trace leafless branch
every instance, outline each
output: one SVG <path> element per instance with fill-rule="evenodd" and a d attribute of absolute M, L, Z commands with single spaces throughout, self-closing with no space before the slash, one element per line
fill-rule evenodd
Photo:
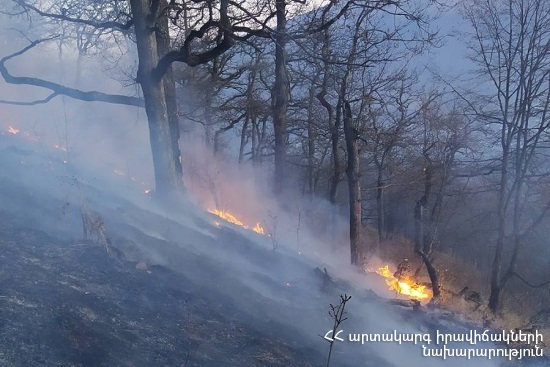
<path fill-rule="evenodd" d="M 118 19 L 113 21 L 108 21 L 102 22 L 89 19 L 76 18 L 68 16 L 65 14 L 50 13 L 42 10 L 22 0 L 14 1 L 25 10 L 30 10 L 36 13 L 41 16 L 68 22 L 86 25 L 101 29 L 113 29 L 126 30 L 130 29 L 133 25 L 133 21 L 134 20 L 130 19 L 123 23 L 119 22 Z M 124 16 L 128 16 L 127 14 L 121 13 L 116 17 Z"/>
<path fill-rule="evenodd" d="M 97 91 L 84 91 L 66 86 L 53 82 L 38 78 L 30 77 L 23 77 L 13 76 L 6 67 L 6 62 L 16 57 L 20 56 L 42 43 L 58 37 L 54 36 L 37 40 L 32 42 L 27 46 L 16 52 L 0 59 L 0 74 L 8 84 L 23 85 L 30 85 L 50 90 L 53 93 L 45 99 L 31 102 L 20 102 L 21 105 L 32 105 L 44 103 L 59 95 L 64 95 L 76 99 L 86 101 L 94 101 L 143 107 L 144 103 L 143 99 L 136 97 L 114 94 L 109 94 Z M 14 105 L 19 103 L 10 103 Z"/>

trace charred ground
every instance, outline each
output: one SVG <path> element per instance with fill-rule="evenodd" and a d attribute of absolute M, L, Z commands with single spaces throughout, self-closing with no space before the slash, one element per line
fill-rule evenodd
<path fill-rule="evenodd" d="M 217 227 L 208 222 L 208 215 L 190 211 L 178 212 L 177 206 L 171 215 L 141 206 L 91 176 L 84 180 L 63 163 L 28 151 L 10 147 L 2 150 L 0 162 L 4 168 L 0 175 L 0 366 L 320 366 L 326 364 L 327 344 L 316 334 L 325 332 L 332 324 L 327 316 L 328 304 L 337 300 L 341 291 L 353 294 L 346 329 L 375 330 L 383 324 L 389 328 L 408 326 L 423 331 L 466 329 L 470 327 L 452 314 L 392 306 L 372 292 L 354 288 L 350 283 L 337 280 L 328 289 L 313 269 L 323 265 L 299 256 L 282 246 L 275 251 L 268 245 L 261 246 L 261 237 L 252 238 L 231 227 Z M 337 345 L 331 366 L 402 366 L 404 362 L 396 362 L 396 354 L 404 361 L 418 358 L 419 348 L 396 347 L 391 356 L 370 346 L 356 346 L 345 343 Z M 105 220 L 106 233 L 118 257 L 108 253 L 102 244 L 83 239 L 79 205 L 83 199 Z M 547 360 L 530 361 L 529 366 L 542 366 Z M 140 203 L 147 206 L 147 198 Z"/>
<path fill-rule="evenodd" d="M 322 357 L 318 353 L 300 348 L 249 324 L 246 317 L 223 296 L 198 286 L 180 274 L 161 266 L 151 266 L 148 271 L 135 269 L 132 262 L 117 262 L 110 258 L 101 246 L 88 242 L 68 242 L 33 229 L 6 227 L 6 213 L 1 214 L 0 263 L 1 267 L 0 286 L 2 290 L 0 297 L 1 343 L 0 365 L 5 366 L 236 366 L 306 366 Z"/>

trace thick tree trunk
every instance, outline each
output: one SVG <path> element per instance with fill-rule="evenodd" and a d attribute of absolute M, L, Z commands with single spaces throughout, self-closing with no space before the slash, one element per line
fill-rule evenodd
<path fill-rule="evenodd" d="M 344 111 L 343 115 L 344 129 L 348 159 L 346 172 L 348 181 L 349 199 L 350 229 L 350 239 L 351 261 L 351 265 L 359 265 L 361 245 L 361 229 L 362 225 L 361 221 L 362 217 L 361 196 L 360 180 L 359 165 L 360 161 L 359 157 L 358 138 L 357 133 L 353 127 L 352 113 L 351 108 L 348 102 L 344 101 L 343 105 Z"/>
<path fill-rule="evenodd" d="M 180 132 L 175 81 L 172 66 L 170 66 L 163 78 L 163 85 L 166 101 L 172 146 L 172 150 L 174 155 L 173 159 L 176 163 L 176 172 L 181 178 L 183 174 L 181 159 L 181 154 L 179 144 Z M 162 11 L 160 16 L 157 22 L 157 26 L 155 32 L 159 58 L 167 54 L 170 50 L 169 20 L 167 11 Z M 167 0 L 161 0 L 160 8 L 165 10 L 168 6 Z"/>
<path fill-rule="evenodd" d="M 174 149 L 170 128 L 167 105 L 163 82 L 154 77 L 154 71 L 158 63 L 159 58 L 156 38 L 154 30 L 155 23 L 151 18 L 149 0 L 131 0 L 131 9 L 134 23 L 139 60 L 138 81 L 141 86 L 145 103 L 145 107 L 149 125 L 150 141 L 153 159 L 156 193 L 161 196 L 172 194 L 183 189 L 181 177 L 177 172 Z"/>
<path fill-rule="evenodd" d="M 320 103 L 327 111 L 328 126 L 330 130 L 331 138 L 332 171 L 329 185 L 328 196 L 329 200 L 332 205 L 330 209 L 331 211 L 331 238 L 333 243 L 336 243 L 337 233 L 336 222 L 337 224 L 337 208 L 336 206 L 338 187 L 341 177 L 341 170 L 339 152 L 339 118 L 334 119 L 334 111 L 332 106 L 326 99 L 327 92 L 330 73 L 330 65 L 329 61 L 330 55 L 330 34 L 328 30 L 324 30 L 323 35 L 322 57 L 323 67 L 323 78 L 320 91 L 316 96 Z"/>
<path fill-rule="evenodd" d="M 275 81 L 273 89 L 273 120 L 275 140 L 274 175 L 274 193 L 281 194 L 284 188 L 287 134 L 287 116 L 289 94 L 288 85 L 288 77 L 286 67 L 286 57 L 285 52 L 286 38 L 286 0 L 276 0 L 276 7 L 277 31 L 274 37 L 275 41 Z"/>
<path fill-rule="evenodd" d="M 333 106 L 326 100 L 327 91 L 330 74 L 330 65 L 329 61 L 330 53 L 330 34 L 328 30 L 325 30 L 323 34 L 322 58 L 323 64 L 323 79 L 320 92 L 316 96 L 320 103 L 327 111 L 328 126 L 330 130 L 331 138 L 332 173 L 329 188 L 329 201 L 334 205 L 336 204 L 338 184 L 339 184 L 341 177 L 341 172 L 339 152 L 339 130 L 341 118 L 341 106 L 340 104 L 336 107 L 338 116 L 334 119 Z"/>

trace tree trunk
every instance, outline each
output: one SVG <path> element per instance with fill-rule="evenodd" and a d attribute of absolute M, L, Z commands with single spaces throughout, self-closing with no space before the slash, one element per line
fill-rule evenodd
<path fill-rule="evenodd" d="M 337 116 L 334 120 L 333 107 L 326 99 L 330 70 L 330 65 L 329 61 L 330 55 L 330 34 L 328 30 L 325 30 L 323 34 L 322 58 L 323 64 L 323 79 L 320 92 L 316 96 L 320 103 L 327 111 L 328 126 L 330 130 L 331 138 L 332 173 L 330 182 L 329 193 L 329 201 L 334 205 L 336 204 L 338 184 L 339 184 L 341 177 L 341 171 L 339 153 L 339 131 L 341 106 L 337 106 Z"/>
<path fill-rule="evenodd" d="M 313 103 L 315 96 L 315 84 L 317 80 L 317 75 L 316 75 L 309 90 L 308 107 L 307 129 L 308 137 L 308 162 L 307 175 L 308 191 L 310 198 L 313 197 L 315 189 L 314 186 L 315 162 L 315 149 L 316 129 L 314 124 L 313 109 Z"/>
<path fill-rule="evenodd" d="M 273 120 L 275 140 L 274 175 L 274 193 L 281 194 L 284 188 L 287 134 L 287 115 L 289 94 L 288 85 L 288 77 L 286 67 L 286 57 L 285 52 L 286 38 L 286 0 L 276 0 L 276 7 L 277 31 L 274 36 L 275 44 L 275 81 L 273 89 Z"/>
<path fill-rule="evenodd" d="M 377 194 L 376 198 L 377 212 L 377 221 L 378 239 L 379 245 L 385 237 L 385 218 L 384 197 L 383 166 L 384 168 L 383 162 L 379 162 L 377 169 Z"/>
<path fill-rule="evenodd" d="M 414 245 L 416 251 L 422 251 L 423 249 L 424 228 L 423 223 L 423 219 L 424 205 L 422 199 L 416 201 L 414 212 L 414 226 L 415 230 L 414 235 Z"/>
<path fill-rule="evenodd" d="M 437 272 L 430 259 L 429 256 L 430 247 L 426 240 L 428 236 L 426 234 L 424 212 L 431 196 L 432 180 L 432 165 L 427 156 L 427 151 L 424 154 L 428 163 L 423 169 L 424 177 L 424 192 L 421 198 L 417 200 L 414 210 L 414 214 L 415 234 L 414 239 L 415 251 L 422 259 L 426 267 L 432 286 L 433 299 L 439 298 L 440 293 L 440 289 Z"/>
<path fill-rule="evenodd" d="M 178 112 L 176 88 L 172 65 L 170 66 L 163 78 L 163 85 L 166 101 L 172 146 L 174 156 L 173 158 L 176 163 L 176 171 L 180 178 L 184 175 L 181 162 L 181 154 L 179 145 L 180 131 Z M 158 20 L 155 33 L 156 37 L 159 58 L 167 54 L 170 50 L 169 20 L 167 11 L 161 11 L 161 15 Z M 169 6 L 166 0 L 162 0 L 160 5 L 161 9 L 165 9 Z"/>
<path fill-rule="evenodd" d="M 424 194 L 421 199 L 417 200 L 414 211 L 415 235 L 415 251 L 422 259 L 426 267 L 432 287 L 433 298 L 439 297 L 440 293 L 440 289 L 437 272 L 435 268 L 432 264 L 425 250 L 424 221 L 423 215 L 425 206 L 427 199 Z"/>
<path fill-rule="evenodd" d="M 357 133 L 353 127 L 352 113 L 351 108 L 348 102 L 344 101 L 343 106 L 344 110 L 343 112 L 344 132 L 346 143 L 348 159 L 346 172 L 348 181 L 349 199 L 350 227 L 350 239 L 351 261 L 351 265 L 359 265 L 361 244 L 361 229 L 362 225 L 361 221 L 362 217 L 361 196 L 359 165 L 359 157 L 358 138 Z"/>
<path fill-rule="evenodd" d="M 440 295 L 440 287 L 438 279 L 438 275 L 436 270 L 429 258 L 427 254 L 420 250 L 416 250 L 416 252 L 422 259 L 426 267 L 432 286 L 433 299 L 437 299 Z"/>
<path fill-rule="evenodd" d="M 139 62 L 137 79 L 142 89 L 149 126 L 150 141 L 153 159 L 156 193 L 161 196 L 172 194 L 181 191 L 184 187 L 180 176 L 178 175 L 173 143 L 170 128 L 167 105 L 163 82 L 154 77 L 154 71 L 158 63 L 159 58 L 156 38 L 154 30 L 155 22 L 151 18 L 149 0 L 131 0 L 131 9 L 134 22 Z"/>
<path fill-rule="evenodd" d="M 497 312 L 500 305 L 500 297 L 502 289 L 501 282 L 502 256 L 503 254 L 506 222 L 506 209 L 505 205 L 506 197 L 506 187 L 508 183 L 508 151 L 507 145 L 502 148 L 504 150 L 502 163 L 500 183 L 498 199 L 498 207 L 497 211 L 498 215 L 498 229 L 497 240 L 491 275 L 491 287 L 488 307 L 493 313 Z"/>
<path fill-rule="evenodd" d="M 433 169 L 432 162 L 426 157 L 427 162 L 428 162 L 423 171 L 424 173 L 424 193 L 420 200 L 416 204 L 420 205 L 419 210 L 420 217 L 419 218 L 419 233 L 417 233 L 418 249 L 420 249 L 426 254 L 430 254 L 431 243 L 429 240 L 430 226 L 431 224 L 427 218 L 425 218 L 424 213 L 429 202 L 432 194 L 432 185 Z M 428 226 L 426 226 L 426 222 L 428 222 Z"/>
<path fill-rule="evenodd" d="M 238 162 L 240 164 L 242 164 L 244 159 L 244 151 L 247 140 L 248 125 L 250 120 L 249 115 L 247 115 L 243 124 L 241 132 L 239 149 Z"/>

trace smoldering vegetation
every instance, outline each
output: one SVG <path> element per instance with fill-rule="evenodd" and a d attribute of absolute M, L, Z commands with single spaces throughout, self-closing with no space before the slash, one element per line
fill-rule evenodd
<path fill-rule="evenodd" d="M 283 210 L 268 190 L 252 190 L 266 175 L 251 175 L 252 169 L 231 167 L 222 159 L 218 159 L 202 144 L 189 145 L 185 159 L 194 159 L 203 166 L 201 179 L 212 180 L 211 185 L 200 185 L 193 203 L 185 200 L 171 207 L 159 206 L 146 191 L 150 188 L 135 177 L 151 178 L 144 169 L 139 155 L 134 156 L 125 148 L 139 139 L 139 120 L 130 134 L 124 134 L 117 122 L 132 117 L 131 111 L 109 109 L 109 118 L 80 135 L 76 125 L 70 125 L 70 154 L 56 147 L 57 138 L 35 132 L 24 123 L 40 118 L 40 129 L 49 130 L 58 122 L 37 110 L 6 108 L 12 111 L 1 136 L 2 166 L 0 194 L 2 203 L 3 289 L 3 365 L 169 365 L 185 363 L 190 366 L 257 365 L 303 366 L 324 364 L 328 345 L 321 337 L 331 326 L 327 304 L 336 302 L 341 291 L 353 293 L 353 300 L 348 307 L 349 331 L 424 332 L 445 326 L 432 322 L 431 316 L 397 308 L 388 311 L 385 300 L 371 293 L 371 287 L 388 296 L 392 295 L 381 279 L 368 278 L 346 267 L 347 256 L 327 240 L 331 234 L 312 235 L 307 225 L 307 208 L 302 208 L 303 223 L 299 224 L 296 206 Z M 426 360 L 419 355 L 419 345 L 336 345 L 332 364 L 398 366 L 414 357 L 419 365 L 439 365 L 437 360 Z M 205 211 L 215 205 L 247 215 L 252 224 L 257 219 L 279 243 L 275 250 L 273 239 L 227 223 Z M 116 251 L 112 257 L 92 229 L 88 240 L 84 240 L 82 211 L 103 221 L 105 234 Z M 326 288 L 315 271 L 316 267 L 325 268 L 334 276 L 348 279 L 335 288 Z M 97 107 L 66 102 L 66 109 L 76 109 L 84 116 L 98 115 Z M 125 136 L 132 141 L 123 144 L 103 136 Z M 463 322 L 456 320 L 446 327 L 450 330 Z M 10 127 L 19 131 L 15 134 L 6 130 Z"/>
<path fill-rule="evenodd" d="M 388 307 L 385 300 L 372 293 L 371 287 L 384 292 L 381 279 L 368 278 L 341 268 L 343 261 L 322 255 L 329 252 L 318 242 L 316 255 L 301 247 L 290 237 L 281 236 L 280 246 L 274 250 L 271 239 L 227 223 L 215 226 L 216 217 L 188 202 L 177 203 L 173 208 L 160 207 L 134 182 L 113 173 L 106 174 L 87 168 L 72 171 L 54 149 L 50 154 L 34 151 L 33 142 L 21 143 L 11 137 L 2 140 L 2 174 L 1 178 L 3 270 L 3 365 L 160 365 L 186 363 L 190 366 L 255 365 L 305 366 L 324 364 L 327 344 L 320 338 L 331 326 L 331 319 L 327 316 L 328 304 L 336 302 L 342 290 L 354 295 L 349 307 L 346 331 L 388 333 L 397 330 L 404 333 L 465 329 L 468 325 L 457 319 L 443 323 L 430 313 Z M 337 344 L 333 364 L 399 366 L 404 363 L 437 366 L 441 361 L 421 358 L 418 345 L 379 344 L 361 345 Z M 81 215 L 83 210 L 102 219 L 106 236 L 115 251 L 108 251 L 92 232 L 88 240 L 83 240 Z M 318 266 L 349 280 L 337 280 L 337 285 L 327 287 L 314 270 Z M 309 235 L 304 241 L 310 242 L 315 236 Z"/>
<path fill-rule="evenodd" d="M 239 43 L 217 59 L 193 68 L 175 64 L 181 156 L 186 193 L 168 203 L 157 199 L 148 117 L 142 108 L 78 101 L 60 95 L 45 104 L 29 106 L 0 105 L 0 183 L 2 248 L 1 303 L 4 353 L 0 357 L 3 365 L 55 365 L 314 366 L 326 364 L 328 345 L 322 337 L 334 324 L 327 312 L 343 293 L 352 295 L 342 327 L 346 334 L 379 333 L 462 333 L 474 328 L 548 328 L 548 250 L 545 242 L 547 225 L 545 144 L 547 140 L 543 98 L 534 103 L 537 111 L 519 111 L 513 121 L 537 120 L 540 127 L 502 125 L 512 143 L 502 148 L 514 158 L 504 163 L 499 146 L 499 112 L 486 84 L 476 91 L 476 104 L 466 98 L 472 78 L 450 85 L 447 75 L 437 75 L 435 83 L 415 61 L 427 35 L 414 27 L 414 16 L 391 22 L 358 6 L 335 24 L 342 32 L 318 32 L 310 42 L 288 43 L 289 106 L 286 115 L 284 175 L 273 178 L 277 140 L 273 129 L 274 43 Z M 90 49 L 73 49 L 79 42 L 69 37 L 41 43 L 8 64 L 12 74 L 36 76 L 81 89 L 141 96 L 135 76 L 138 62 L 133 36 L 99 36 Z M 414 366 L 515 365 L 502 361 L 422 358 L 420 345 L 336 343 L 330 365 Z M 50 31 L 47 25 L 4 36 L 2 56 L 14 53 Z M 0 85 L 0 99 L 11 101 L 38 100 L 47 96 L 32 86 Z M 417 252 L 425 253 L 439 276 L 441 297 L 427 308 L 432 283 Z M 322 12 L 318 9 L 293 18 L 287 29 L 298 33 Z M 356 266 L 350 267 L 350 218 L 354 215 L 358 226 Z M 527 358 L 521 365 L 545 366 L 547 358 Z M 391 37 L 393 26 L 412 43 L 405 45 Z M 404 285 L 427 296 L 419 299 L 404 296 Z M 500 271 L 493 282 L 495 250 L 501 253 Z M 2 19 L 20 28 L 27 22 L 21 16 Z M 498 312 L 490 312 L 489 297 L 498 301 Z M 350 212 L 350 192 L 358 201 L 355 212 Z M 274 180 L 286 190 L 274 196 Z M 357 152 L 355 166 L 349 166 L 351 153 Z M 75 29 L 62 22 L 68 35 Z M 195 43 L 208 48 L 207 39 Z M 502 173 L 511 173 L 503 184 Z M 482 344 L 475 348 L 503 346 Z"/>

